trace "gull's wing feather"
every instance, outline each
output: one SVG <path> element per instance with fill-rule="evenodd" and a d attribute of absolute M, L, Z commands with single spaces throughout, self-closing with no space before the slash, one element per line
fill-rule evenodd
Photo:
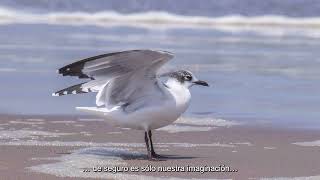
<path fill-rule="evenodd" d="M 80 78 L 89 78 L 92 80 L 79 86 L 85 90 L 77 90 L 80 92 L 104 92 L 102 93 L 98 93 L 97 98 L 97 105 L 115 105 L 120 103 L 129 104 L 140 101 L 138 100 L 148 96 L 160 94 L 157 82 L 157 72 L 159 68 L 173 57 L 172 53 L 162 51 L 146 50 L 132 50 L 130 51 L 126 51 L 100 55 L 82 60 L 71 64 L 59 69 L 59 73 L 65 76 L 76 76 Z M 66 91 L 67 87 L 63 92 L 67 92 L 61 95 L 68 94 L 69 91 Z"/>
<path fill-rule="evenodd" d="M 76 76 L 79 78 L 92 78 L 96 79 L 100 77 L 114 76 L 134 71 L 142 67 L 146 67 L 152 65 L 156 61 L 162 60 L 163 61 L 167 61 L 173 57 L 173 54 L 164 51 L 144 50 L 130 50 L 126 51 L 104 54 L 84 59 L 68 65 L 63 67 L 57 71 L 64 76 Z"/>

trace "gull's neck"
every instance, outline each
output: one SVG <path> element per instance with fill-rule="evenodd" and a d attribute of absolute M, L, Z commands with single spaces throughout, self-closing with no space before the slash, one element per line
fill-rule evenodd
<path fill-rule="evenodd" d="M 177 108 L 181 109 L 182 112 L 184 112 L 187 108 L 189 104 L 191 97 L 191 95 L 189 89 L 185 85 L 181 83 L 177 80 L 173 78 L 170 78 L 166 83 L 166 85 L 169 91 L 172 95 L 174 97 Z"/>
<path fill-rule="evenodd" d="M 180 82 L 174 78 L 169 78 L 165 84 L 168 88 L 174 91 L 177 91 L 186 90 L 184 89 L 188 90 L 189 89 Z"/>

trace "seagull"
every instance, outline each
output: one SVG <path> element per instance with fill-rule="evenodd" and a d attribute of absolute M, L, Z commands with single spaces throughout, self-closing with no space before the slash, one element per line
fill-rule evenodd
<path fill-rule="evenodd" d="M 87 79 L 87 81 L 80 84 L 74 85 L 56 92 L 51 95 L 56 96 L 60 96 L 70 94 L 78 94 L 92 92 L 96 92 L 96 107 L 76 107 L 77 110 L 95 115 L 103 118 L 105 121 L 114 126 L 139 130 L 143 130 L 149 160 L 156 160 L 163 157 L 154 151 L 151 131 L 169 125 L 175 121 L 185 112 L 189 105 L 191 97 L 189 89 L 192 85 L 210 86 L 204 81 L 198 80 L 190 71 L 182 70 L 174 71 L 160 74 L 159 69 L 167 62 L 174 57 L 172 53 L 166 51 L 152 50 L 129 50 L 126 51 L 104 54 L 88 58 L 73 63 L 59 69 L 58 73 L 64 76 L 74 76 L 83 79 Z M 165 83 L 162 77 L 165 77 Z"/>

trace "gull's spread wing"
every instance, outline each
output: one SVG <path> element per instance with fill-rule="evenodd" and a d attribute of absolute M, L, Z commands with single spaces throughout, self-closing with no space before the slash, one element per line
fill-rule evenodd
<path fill-rule="evenodd" d="M 151 96 L 158 96 L 162 93 L 158 85 L 157 72 L 159 68 L 173 57 L 173 54 L 164 51 L 146 50 L 131 50 L 129 51 L 117 52 L 95 56 L 75 62 L 59 69 L 58 72 L 64 76 L 74 76 L 81 78 L 90 79 L 90 81 L 69 87 L 52 94 L 58 96 L 69 94 L 74 94 L 90 92 L 98 92 L 96 102 L 98 106 L 105 105 L 130 104 L 134 102 L 136 107 L 143 98 Z"/>

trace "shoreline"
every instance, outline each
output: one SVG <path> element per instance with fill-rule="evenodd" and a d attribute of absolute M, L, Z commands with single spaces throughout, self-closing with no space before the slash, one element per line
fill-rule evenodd
<path fill-rule="evenodd" d="M 209 121 L 202 125 L 191 124 L 194 120 L 185 119 L 174 124 L 171 128 L 154 131 L 154 137 L 155 149 L 158 153 L 168 157 L 159 161 L 147 161 L 142 131 L 132 130 L 110 127 L 103 121 L 86 116 L 87 119 L 74 116 L 27 116 L 1 115 L 0 120 L 0 154 L 0 172 L 5 179 L 12 179 L 20 177 L 27 179 L 59 179 L 63 177 L 78 178 L 137 179 L 159 179 L 167 177 L 173 177 L 179 179 L 202 178 L 219 179 L 246 179 L 251 178 L 256 179 L 282 177 L 301 177 L 320 178 L 320 157 L 318 156 L 319 146 L 310 143 L 299 145 L 303 142 L 312 142 L 320 139 L 320 132 L 314 130 L 280 129 L 267 126 L 247 125 L 229 125 L 220 121 Z M 229 167 L 237 172 L 182 172 L 181 167 L 195 166 L 200 171 L 206 167 L 215 167 L 222 166 Z M 93 168 L 124 167 L 132 168 L 136 167 L 140 171 L 119 173 L 101 172 L 93 172 Z M 162 167 L 178 167 L 170 172 L 148 171 L 141 171 L 148 166 L 157 168 Z M 85 168 L 89 172 L 83 172 Z"/>

